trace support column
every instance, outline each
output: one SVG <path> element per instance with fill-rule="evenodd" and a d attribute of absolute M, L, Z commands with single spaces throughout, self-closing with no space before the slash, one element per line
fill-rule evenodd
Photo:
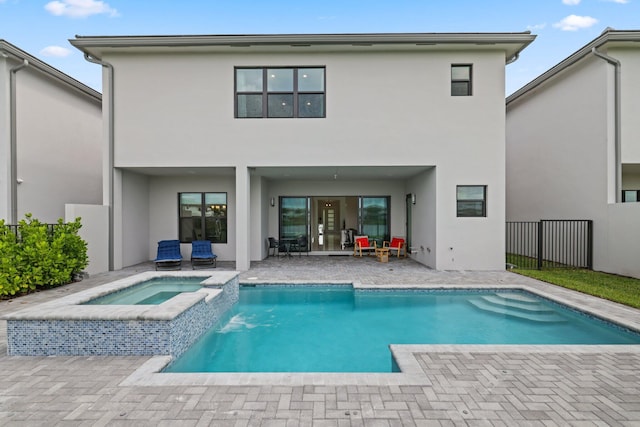
<path fill-rule="evenodd" d="M 235 204 L 236 226 L 235 234 L 236 238 L 236 270 L 243 271 L 249 270 L 250 266 L 250 248 L 249 244 L 250 228 L 250 175 L 248 166 L 236 166 L 236 199 Z"/>

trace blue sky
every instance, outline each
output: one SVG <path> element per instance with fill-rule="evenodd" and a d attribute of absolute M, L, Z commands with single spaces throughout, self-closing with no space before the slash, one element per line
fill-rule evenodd
<path fill-rule="evenodd" d="M 329 0 L 310 2 L 282 0 L 232 0 L 186 1 L 166 0 L 145 1 L 107 0 L 0 0 L 0 37 L 97 90 L 101 90 L 101 67 L 85 61 L 82 54 L 67 42 L 76 35 L 244 34 L 287 33 L 448 32 L 517 32 L 529 30 L 538 36 L 537 40 L 523 52 L 519 60 L 507 67 L 506 93 L 510 94 L 596 37 L 607 27 L 623 30 L 640 29 L 640 0 L 385 0 Z"/>

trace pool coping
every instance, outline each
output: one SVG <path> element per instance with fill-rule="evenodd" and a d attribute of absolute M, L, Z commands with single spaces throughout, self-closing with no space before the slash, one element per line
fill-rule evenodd
<path fill-rule="evenodd" d="M 185 292 L 157 305 L 82 305 L 90 300 L 125 289 L 133 285 L 152 279 L 168 277 L 200 277 L 207 278 L 202 284 L 206 286 L 220 286 L 240 275 L 235 271 L 194 271 L 190 272 L 180 271 L 149 271 L 134 275 L 93 288 L 4 315 L 0 319 L 10 321 L 33 320 L 60 320 L 64 321 L 75 320 L 140 320 L 167 321 L 172 320 L 203 299 L 208 302 L 221 293 L 221 289 L 213 288 L 205 288 L 192 292 Z"/>
<path fill-rule="evenodd" d="M 640 345 L 506 345 L 448 344 L 398 345 L 390 344 L 389 348 L 401 372 L 395 373 L 165 373 L 161 372 L 172 360 L 170 356 L 154 356 L 149 359 L 119 385 L 151 386 L 238 385 L 279 385 L 284 386 L 307 385 L 360 385 L 364 386 L 399 385 L 431 386 L 431 382 L 418 361 L 417 356 L 422 353 L 463 352 L 526 353 L 640 353 Z M 307 280 L 283 281 L 240 280 L 240 285 L 325 285 L 329 284 L 352 285 L 355 290 L 484 290 L 525 291 L 562 304 L 590 315 L 640 333 L 640 310 L 564 288 L 536 281 L 531 284 L 476 284 L 382 285 L 366 285 L 353 281 L 311 281 Z"/>

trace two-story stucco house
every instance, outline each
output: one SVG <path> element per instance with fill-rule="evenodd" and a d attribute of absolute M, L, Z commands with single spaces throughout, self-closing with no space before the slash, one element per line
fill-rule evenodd
<path fill-rule="evenodd" d="M 593 219 L 593 269 L 619 274 L 640 277 L 640 203 L 636 203 L 640 198 L 640 61 L 640 31 L 619 31 L 608 29 L 601 35 L 507 98 L 507 219 L 514 221 L 549 219 Z"/>
<path fill-rule="evenodd" d="M 53 222 L 65 217 L 65 204 L 102 204 L 102 135 L 101 94 L 4 40 L 0 40 L 0 218 L 13 225 L 28 213 L 43 222 Z"/>
<path fill-rule="evenodd" d="M 251 261 L 267 257 L 267 239 L 306 235 L 310 253 L 349 253 L 349 236 L 364 234 L 381 242 L 391 236 L 406 236 L 413 259 L 440 270 L 504 269 L 505 173 L 505 67 L 536 37 L 527 33 L 147 36 L 77 37 L 70 42 L 84 53 L 87 60 L 101 65 L 104 71 L 105 171 L 104 203 L 111 207 L 111 268 L 116 269 L 155 258 L 157 240 L 180 239 L 184 256 L 188 256 L 192 239 L 208 238 L 220 260 L 235 260 L 237 270 L 248 270 Z"/>

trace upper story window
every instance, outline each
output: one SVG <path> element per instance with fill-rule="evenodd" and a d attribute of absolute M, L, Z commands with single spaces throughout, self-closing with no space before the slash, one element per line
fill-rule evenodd
<path fill-rule="evenodd" d="M 640 200 L 640 190 L 623 190 L 622 195 L 622 202 L 628 203 L 631 202 L 639 202 Z"/>
<path fill-rule="evenodd" d="M 477 186 L 461 185 L 457 187 L 457 217 L 486 217 L 486 186 Z"/>
<path fill-rule="evenodd" d="M 320 118 L 325 117 L 325 67 L 289 67 L 257 68 L 235 68 L 235 118 Z"/>
<path fill-rule="evenodd" d="M 451 96 L 472 96 L 472 64 L 453 64 L 451 67 Z"/>

